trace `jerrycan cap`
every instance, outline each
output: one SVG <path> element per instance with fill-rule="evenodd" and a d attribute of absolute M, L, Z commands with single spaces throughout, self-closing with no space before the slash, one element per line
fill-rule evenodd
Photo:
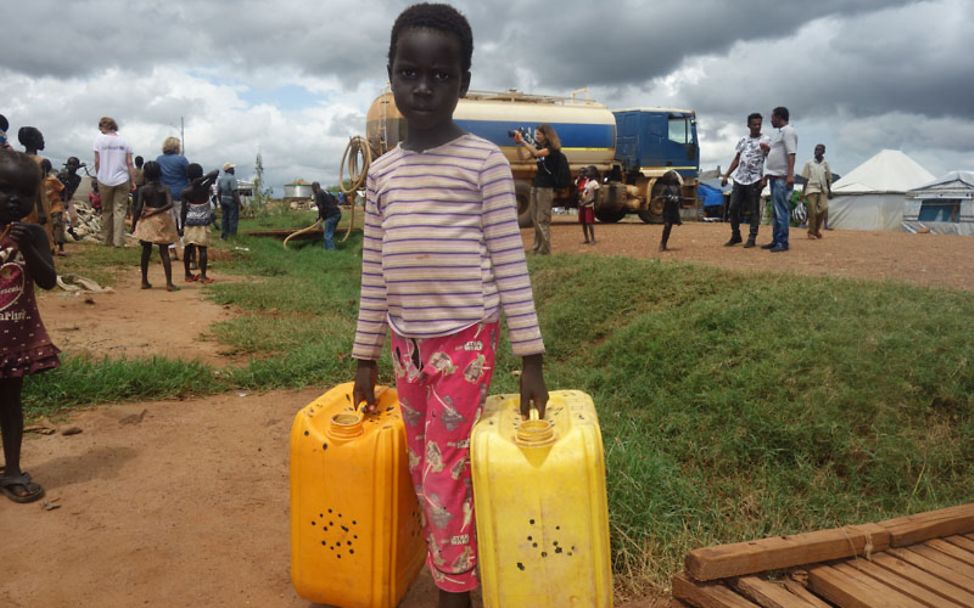
<path fill-rule="evenodd" d="M 328 434 L 337 439 L 349 439 L 360 436 L 364 433 L 364 416 L 361 412 L 355 411 L 347 411 L 333 415 L 329 424 Z"/>
<path fill-rule="evenodd" d="M 523 447 L 543 447 L 553 444 L 556 440 L 556 436 L 555 425 L 553 421 L 539 419 L 538 411 L 534 407 L 530 411 L 529 419 L 521 422 L 515 433 L 515 442 Z"/>

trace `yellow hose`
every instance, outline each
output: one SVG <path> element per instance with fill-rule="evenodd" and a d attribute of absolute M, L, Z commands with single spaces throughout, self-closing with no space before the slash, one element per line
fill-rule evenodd
<path fill-rule="evenodd" d="M 355 199 L 357 191 L 363 187 L 372 161 L 372 151 L 367 139 L 361 136 L 351 138 L 342 158 L 339 175 L 341 191 L 346 195 L 346 200 L 350 200 L 350 217 L 342 243 L 348 239 L 355 225 Z M 347 168 L 349 178 L 345 178 Z"/>
<path fill-rule="evenodd" d="M 340 188 L 350 202 L 350 218 L 342 243 L 348 239 L 353 229 L 355 221 L 355 196 L 358 190 L 364 186 L 366 178 L 372 159 L 371 149 L 366 138 L 357 136 L 350 139 L 342 158 L 340 165 Z M 284 240 L 283 245 L 286 250 L 290 239 L 315 230 L 321 226 L 322 222 L 319 218 L 314 224 L 296 231 L 287 236 Z M 348 179 L 345 178 L 346 166 L 348 170 Z"/>

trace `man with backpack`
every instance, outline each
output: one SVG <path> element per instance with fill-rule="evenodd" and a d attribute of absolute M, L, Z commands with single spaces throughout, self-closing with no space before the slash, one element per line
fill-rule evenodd
<path fill-rule="evenodd" d="M 567 159 L 561 150 L 560 141 L 554 129 L 549 124 L 541 124 L 535 129 L 533 146 L 525 140 L 520 131 L 513 131 L 514 140 L 519 144 L 519 151 L 523 150 L 535 158 L 538 166 L 531 188 L 531 205 L 535 230 L 535 236 L 532 251 L 537 254 L 548 255 L 551 251 L 550 232 L 551 212 L 555 189 L 569 187 L 571 179 Z"/>

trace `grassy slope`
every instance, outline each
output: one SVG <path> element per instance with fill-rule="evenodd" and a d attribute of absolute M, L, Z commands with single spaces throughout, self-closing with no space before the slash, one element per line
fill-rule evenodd
<path fill-rule="evenodd" d="M 966 320 L 974 317 L 974 295 L 857 281 L 736 274 L 709 268 L 645 261 L 574 256 L 532 259 L 531 265 L 548 353 L 546 369 L 549 388 L 579 388 L 592 394 L 599 408 L 606 450 L 615 566 L 633 591 L 664 582 L 689 547 L 869 520 L 971 500 L 974 418 L 974 350 Z M 310 243 L 285 253 L 275 241 L 242 239 L 248 249 L 228 269 L 255 277 L 249 282 L 215 284 L 211 292 L 217 301 L 242 307 L 248 314 L 215 327 L 222 342 L 255 358 L 245 367 L 224 372 L 214 382 L 212 369 L 158 360 L 148 365 L 69 362 L 65 369 L 39 377 L 29 390 L 34 407 L 47 407 L 82 381 L 91 401 L 106 399 L 102 384 L 126 388 L 108 400 L 199 393 L 235 386 L 262 388 L 332 383 L 351 379 L 350 349 L 357 301 L 359 243 L 353 238 L 342 251 L 328 254 Z M 493 391 L 513 392 L 518 364 L 502 345 Z M 388 361 L 381 367 L 388 382 Z"/>

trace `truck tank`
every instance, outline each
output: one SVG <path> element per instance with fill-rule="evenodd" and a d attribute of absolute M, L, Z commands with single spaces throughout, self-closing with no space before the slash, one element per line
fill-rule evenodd
<path fill-rule="evenodd" d="M 559 97 L 532 95 L 511 91 L 506 93 L 472 92 L 460 100 L 454 114 L 454 119 L 460 127 L 497 145 L 510 163 L 515 182 L 521 226 L 531 225 L 528 209 L 530 184 L 537 166 L 533 159 L 520 158 L 511 133 L 516 129 L 533 135 L 534 128 L 543 122 L 551 125 L 559 135 L 564 152 L 574 175 L 583 167 L 593 165 L 603 172 L 608 171 L 614 162 L 616 143 L 616 118 L 605 105 L 593 101 Z M 380 155 L 393 148 L 405 137 L 406 124 L 396 106 L 391 92 L 387 91 L 373 101 L 367 115 L 367 138 L 375 156 Z M 559 198 L 568 199 L 573 193 L 565 191 Z"/>

